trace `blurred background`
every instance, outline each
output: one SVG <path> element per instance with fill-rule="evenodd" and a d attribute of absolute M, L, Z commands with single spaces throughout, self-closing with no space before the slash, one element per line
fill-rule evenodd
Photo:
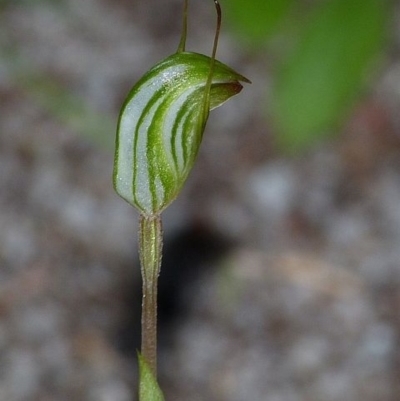
<path fill-rule="evenodd" d="M 237 97 L 211 114 L 197 163 L 180 198 L 164 213 L 165 253 L 160 281 L 160 336 L 159 377 L 167 400 L 192 401 L 396 401 L 400 400 L 400 3 L 386 0 L 221 0 L 224 14 L 218 58 L 252 80 Z M 135 401 L 137 376 L 135 349 L 139 348 L 140 278 L 137 257 L 137 213 L 113 192 L 111 181 L 116 123 L 119 109 L 129 89 L 148 68 L 177 49 L 181 27 L 182 0 L 0 0 L 0 401 Z M 215 13 L 212 1 L 194 0 L 190 2 L 188 50 L 210 54 L 215 28 Z"/>

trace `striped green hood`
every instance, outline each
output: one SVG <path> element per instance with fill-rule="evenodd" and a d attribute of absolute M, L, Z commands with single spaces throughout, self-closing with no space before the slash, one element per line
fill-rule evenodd
<path fill-rule="evenodd" d="M 207 80 L 210 73 L 211 58 L 200 54 L 188 52 L 178 52 L 162 61 L 146 73 L 131 90 L 122 108 L 119 118 L 117 133 L 113 180 L 116 192 L 145 215 L 158 214 L 175 199 L 188 176 L 196 157 L 210 110 L 222 105 L 228 99 L 241 91 L 242 87 L 241 82 L 249 82 L 247 79 L 219 61 L 215 60 L 209 93 L 205 93 Z"/>

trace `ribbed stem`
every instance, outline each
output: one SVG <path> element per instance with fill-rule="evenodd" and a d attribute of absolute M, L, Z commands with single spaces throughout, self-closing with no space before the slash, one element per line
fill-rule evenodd
<path fill-rule="evenodd" d="M 162 252 L 162 225 L 160 215 L 150 216 L 140 215 L 139 245 L 142 279 L 143 283 L 142 314 L 141 326 L 142 324 L 141 351 L 143 357 L 151 369 L 155 377 L 157 373 L 157 297 L 158 277 L 160 272 Z"/>

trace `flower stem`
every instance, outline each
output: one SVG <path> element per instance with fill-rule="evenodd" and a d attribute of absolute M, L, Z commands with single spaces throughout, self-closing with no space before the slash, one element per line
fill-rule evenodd
<path fill-rule="evenodd" d="M 142 324 L 141 351 L 142 355 L 152 371 L 153 374 L 156 378 L 157 368 L 157 295 L 158 277 L 160 272 L 162 252 L 162 225 L 160 215 L 146 216 L 142 214 L 140 218 L 139 246 L 142 278 L 143 283 L 142 314 L 141 326 Z"/>

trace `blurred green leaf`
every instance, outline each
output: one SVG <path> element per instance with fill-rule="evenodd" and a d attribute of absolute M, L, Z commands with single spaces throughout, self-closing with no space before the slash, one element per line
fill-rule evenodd
<path fill-rule="evenodd" d="M 61 84 L 54 78 L 40 71 L 34 70 L 28 60 L 23 56 L 5 40 L 0 35 L 0 58 L 2 65 L 8 76 L 8 82 L 18 87 L 35 101 L 35 103 L 47 111 L 54 117 L 78 134 L 99 145 L 111 150 L 114 146 L 115 138 L 114 140 L 115 124 L 114 117 L 96 110 L 86 101 Z"/>
<path fill-rule="evenodd" d="M 138 353 L 139 369 L 139 401 L 164 401 L 164 397 L 152 372 L 149 366 L 140 353 Z"/>
<path fill-rule="evenodd" d="M 228 19 L 234 26 L 236 32 L 243 38 L 247 38 L 252 45 L 262 44 L 275 30 L 281 21 L 286 15 L 291 6 L 295 0 L 248 0 L 245 2 L 242 0 L 229 0 L 224 3 Z"/>
<path fill-rule="evenodd" d="M 354 101 L 365 80 L 366 75 L 381 47 L 385 36 L 385 23 L 388 17 L 389 3 L 384 0 L 333 0 L 324 2 L 312 17 L 310 23 L 303 32 L 299 40 L 299 44 L 278 75 L 275 90 L 272 96 L 272 110 L 278 133 L 278 143 L 288 150 L 298 150 L 325 134 L 344 114 Z"/>
<path fill-rule="evenodd" d="M 107 149 L 112 149 L 114 145 L 114 141 L 113 134 L 115 130 L 115 123 L 111 116 L 97 112 L 90 107 L 83 99 L 75 95 L 52 79 L 46 76 L 20 75 L 18 81 L 22 85 L 24 90 L 33 97 L 38 104 L 49 112 L 61 122 L 67 126 L 73 131 L 93 142 Z"/>

